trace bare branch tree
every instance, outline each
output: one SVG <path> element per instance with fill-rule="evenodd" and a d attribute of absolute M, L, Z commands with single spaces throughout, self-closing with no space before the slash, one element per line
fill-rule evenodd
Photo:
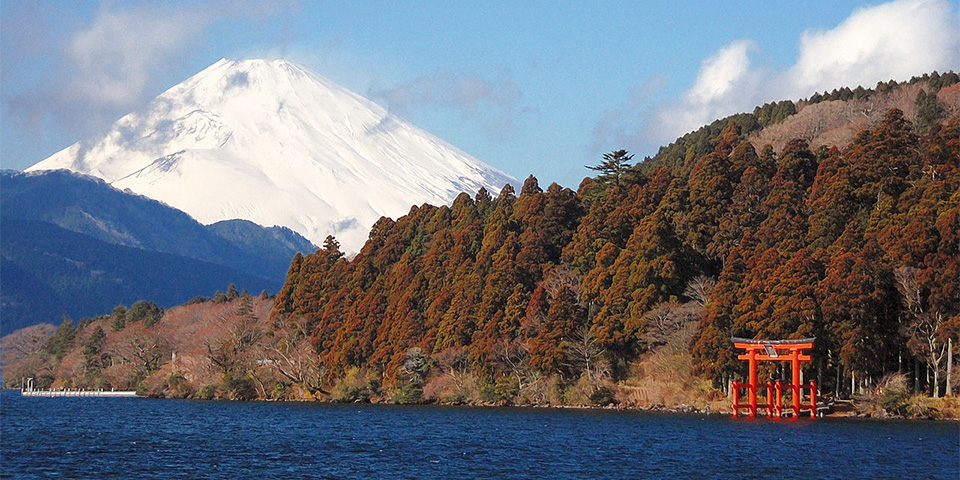
<path fill-rule="evenodd" d="M 908 310 L 915 315 L 919 314 L 923 312 L 922 303 L 922 295 L 917 278 L 918 269 L 914 267 L 904 266 L 894 269 L 894 275 L 897 287 Z"/>
<path fill-rule="evenodd" d="M 688 282 L 684 291 L 683 294 L 694 301 L 702 307 L 707 304 L 716 285 L 716 280 L 715 278 L 703 275 L 699 275 Z"/>
<path fill-rule="evenodd" d="M 585 324 L 580 326 L 572 332 L 568 340 L 565 340 L 563 345 L 566 356 L 565 362 L 572 371 L 586 373 L 590 381 L 595 383 L 610 375 L 609 366 L 604 360 L 605 350 L 600 345 L 590 326 Z"/>
<path fill-rule="evenodd" d="M 464 394 L 466 390 L 466 380 L 469 375 L 469 349 L 465 347 L 453 347 L 442 351 L 434 355 L 433 359 L 440 368 L 443 373 L 449 377 L 455 386 L 458 394 Z"/>
<path fill-rule="evenodd" d="M 129 337 L 115 346 L 111 353 L 125 363 L 132 363 L 138 377 L 143 378 L 160 368 L 162 359 L 170 355 L 170 348 L 166 341 L 156 333 L 148 331 Z"/>
<path fill-rule="evenodd" d="M 526 382 L 531 370 L 528 363 L 529 355 L 529 347 L 517 338 L 511 341 L 501 340 L 496 348 L 496 361 L 504 371 L 506 371 L 516 378 L 519 390 L 523 391 L 526 386 Z"/>
<path fill-rule="evenodd" d="M 565 287 L 569 289 L 575 296 L 578 303 L 582 302 L 582 298 L 583 290 L 581 284 L 581 276 L 563 266 L 558 266 L 549 272 L 543 282 L 544 291 L 546 291 L 550 299 L 554 299 L 561 290 Z"/>
<path fill-rule="evenodd" d="M 312 394 L 320 392 L 325 395 L 330 394 L 322 388 L 322 381 L 328 371 L 322 364 L 319 356 L 312 348 L 308 334 L 308 319 L 302 316 L 295 316 L 288 318 L 284 318 L 275 324 L 273 335 L 263 343 L 262 359 L 282 376 L 295 384 L 303 386 Z"/>
<path fill-rule="evenodd" d="M 908 338 L 907 346 L 913 354 L 922 359 L 930 367 L 934 374 L 933 387 L 933 394 L 935 398 L 939 397 L 939 374 L 944 369 L 941 365 L 946 355 L 947 342 L 944 340 L 945 332 L 943 332 L 944 320 L 941 312 L 926 312 L 923 303 L 923 293 L 917 277 L 919 271 L 916 267 L 902 266 L 894 270 L 895 280 L 905 306 L 911 314 L 912 319 L 903 326 L 904 334 Z"/>
<path fill-rule="evenodd" d="M 232 313 L 218 316 L 217 321 L 226 332 L 223 336 L 205 344 L 207 351 L 207 357 L 215 367 L 225 374 L 231 370 L 242 369 L 247 370 L 254 362 L 250 355 L 255 352 L 250 348 L 256 344 L 262 339 L 264 332 L 258 318 L 253 312 L 249 296 L 241 297 L 240 306 Z"/>
<path fill-rule="evenodd" d="M 642 340 L 650 347 L 670 343 L 672 338 L 676 344 L 676 337 L 680 334 L 688 331 L 687 326 L 697 321 L 701 307 L 698 302 L 689 302 L 682 304 L 674 301 L 656 303 L 645 315 L 646 323 Z"/>
<path fill-rule="evenodd" d="M 943 341 L 944 333 L 941 328 L 945 322 L 940 312 L 928 312 L 916 315 L 906 326 L 907 346 L 914 354 L 923 359 L 930 366 L 934 376 L 932 385 L 934 398 L 939 398 L 939 373 L 946 370 L 942 365 L 947 352 L 947 342 Z"/>
<path fill-rule="evenodd" d="M 14 360 L 38 353 L 42 350 L 46 342 L 54 333 L 56 328 L 51 325 L 46 324 L 42 324 L 19 330 L 4 337 L 0 346 L 4 353 L 3 358 L 4 363 L 10 363 Z"/>

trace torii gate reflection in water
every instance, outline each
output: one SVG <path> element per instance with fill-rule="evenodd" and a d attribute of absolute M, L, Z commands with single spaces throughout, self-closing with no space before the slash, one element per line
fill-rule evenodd
<path fill-rule="evenodd" d="M 765 408 L 767 416 L 778 418 L 784 416 L 782 398 L 785 387 L 790 394 L 792 402 L 792 418 L 799 418 L 801 411 L 808 410 L 811 418 L 816 418 L 816 381 L 801 385 L 800 362 L 811 362 L 811 356 L 805 352 L 813 348 L 815 339 L 781 340 L 759 340 L 732 337 L 735 348 L 746 351 L 739 355 L 737 359 L 749 361 L 749 383 L 732 382 L 733 400 L 733 416 L 738 417 L 743 409 L 747 409 L 747 417 L 757 417 L 758 408 Z M 779 380 L 766 382 L 766 405 L 758 405 L 757 361 L 790 361 L 792 369 L 792 381 L 790 385 L 782 385 Z M 747 389 L 749 402 L 746 406 L 739 403 L 739 389 Z M 803 390 L 809 390 L 809 404 L 802 404 Z"/>

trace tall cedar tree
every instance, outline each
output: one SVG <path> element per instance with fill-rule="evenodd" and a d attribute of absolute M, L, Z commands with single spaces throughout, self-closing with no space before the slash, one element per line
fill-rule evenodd
<path fill-rule="evenodd" d="M 695 368 L 719 383 L 742 369 L 730 342 L 730 336 L 818 337 L 816 375 L 826 380 L 855 373 L 876 377 L 897 368 L 896 356 L 913 356 L 923 364 L 931 361 L 913 350 L 893 322 L 907 318 L 911 309 L 897 298 L 894 272 L 903 266 L 913 269 L 923 312 L 938 315 L 937 342 L 956 337 L 960 322 L 958 236 L 960 175 L 958 121 L 934 126 L 921 138 L 900 111 L 891 111 L 876 128 L 862 133 L 848 148 L 812 151 L 803 140 L 792 141 L 778 154 L 768 146 L 758 153 L 745 137 L 759 125 L 753 115 L 735 116 L 663 150 L 663 156 L 642 168 L 630 167 L 627 151 L 610 152 L 595 169 L 601 175 L 584 181 L 576 193 L 553 184 L 543 191 L 535 177 L 527 178 L 518 197 L 508 184 L 495 199 L 485 191 L 458 197 L 450 207 L 418 206 L 397 220 L 383 218 L 374 225 L 367 243 L 353 260 L 344 259 L 333 239 L 316 253 L 295 257 L 271 318 L 278 322 L 296 316 L 311 320 L 313 344 L 332 377 L 356 367 L 382 373 L 388 383 L 395 380 L 411 347 L 440 358 L 453 351 L 488 378 L 515 374 L 522 363 L 545 374 L 578 375 L 565 369 L 563 342 L 585 323 L 619 377 L 643 350 L 644 318 L 658 302 L 683 298 L 685 282 L 699 275 L 716 276 L 717 282 L 691 344 Z M 548 276 L 561 269 L 574 276 L 578 290 L 548 288 Z"/>

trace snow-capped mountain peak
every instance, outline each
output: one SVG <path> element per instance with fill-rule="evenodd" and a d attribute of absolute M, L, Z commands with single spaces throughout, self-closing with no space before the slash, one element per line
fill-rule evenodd
<path fill-rule="evenodd" d="M 335 235 L 346 252 L 358 251 L 378 217 L 406 214 L 412 204 L 449 204 L 460 192 L 476 193 L 482 186 L 493 193 L 515 180 L 422 130 L 387 113 L 382 107 L 296 64 L 283 60 L 221 60 L 162 94 L 145 107 L 121 118 L 106 135 L 75 144 L 27 169 L 39 170 L 64 168 L 100 177 L 114 185 L 164 202 L 188 213 L 204 224 L 235 218 L 246 219 L 264 226 L 282 225 L 293 229 L 319 245 L 327 235 Z"/>

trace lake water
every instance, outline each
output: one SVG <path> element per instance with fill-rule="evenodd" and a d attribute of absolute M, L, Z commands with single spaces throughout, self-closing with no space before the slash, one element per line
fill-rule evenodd
<path fill-rule="evenodd" d="M 829 419 L 793 421 L 735 420 L 722 416 L 673 415 L 617 411 L 551 409 L 209 402 L 128 398 L 21 398 L 17 391 L 0 393 L 2 419 L 0 469 L 2 478 L 284 478 L 485 479 L 568 478 L 572 479 L 747 478 L 845 479 L 849 478 L 960 479 L 960 422 Z"/>

